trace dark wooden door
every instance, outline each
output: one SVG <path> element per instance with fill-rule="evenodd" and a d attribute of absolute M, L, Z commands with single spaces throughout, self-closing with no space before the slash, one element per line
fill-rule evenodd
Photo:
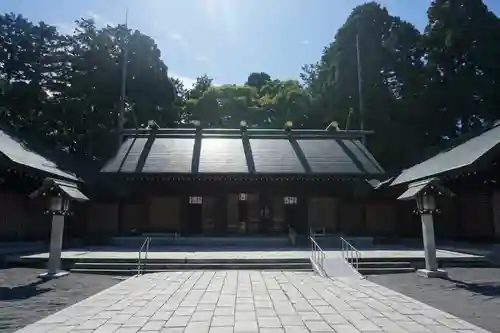
<path fill-rule="evenodd" d="M 202 197 L 189 197 L 187 217 L 188 229 L 188 234 L 197 235 L 202 233 L 203 219 L 203 212 Z"/>
<path fill-rule="evenodd" d="M 259 199 L 260 199 L 260 219 L 259 226 L 258 230 L 260 234 L 267 234 L 272 228 L 273 219 L 272 218 L 273 212 L 272 201 L 270 197 L 266 195 L 261 195 Z"/>
<path fill-rule="evenodd" d="M 307 201 L 296 196 L 288 196 L 284 198 L 285 220 L 286 224 L 294 229 L 297 233 L 304 234 L 308 233 L 308 226 L 307 217 L 308 219 Z"/>
<path fill-rule="evenodd" d="M 180 214 L 180 199 L 177 197 L 155 197 L 150 200 L 149 222 L 148 231 L 151 232 L 164 233 L 177 232 L 179 228 Z"/>

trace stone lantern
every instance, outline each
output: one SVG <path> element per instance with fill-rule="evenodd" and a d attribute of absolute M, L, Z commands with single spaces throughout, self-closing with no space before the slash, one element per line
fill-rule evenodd
<path fill-rule="evenodd" d="M 60 271 L 61 254 L 62 248 L 64 228 L 64 217 L 70 213 L 69 208 L 71 200 L 82 201 L 87 201 L 88 199 L 78 188 L 78 184 L 51 178 L 46 178 L 40 188 L 30 194 L 30 198 L 35 198 L 41 196 L 47 196 L 49 200 L 47 213 L 52 215 L 52 221 L 48 270 L 47 272 L 41 274 L 39 277 L 45 279 L 57 278 L 68 274 L 68 272 Z"/>
<path fill-rule="evenodd" d="M 397 200 L 410 200 L 415 199 L 417 204 L 417 212 L 421 217 L 423 240 L 425 256 L 425 269 L 421 269 L 417 271 L 418 275 L 429 278 L 434 277 L 447 277 L 447 272 L 437 268 L 436 250 L 434 230 L 433 215 L 436 211 L 435 195 L 440 195 L 455 196 L 452 192 L 440 185 L 438 178 L 432 178 L 408 184 L 408 188 Z"/>

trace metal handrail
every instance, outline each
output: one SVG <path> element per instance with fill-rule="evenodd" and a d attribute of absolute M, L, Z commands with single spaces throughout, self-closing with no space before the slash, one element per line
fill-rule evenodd
<path fill-rule="evenodd" d="M 326 255 L 322 248 L 320 247 L 316 241 L 315 242 L 314 236 L 310 236 L 311 246 L 311 259 L 316 266 L 323 272 L 324 272 L 324 261 L 326 257 Z"/>
<path fill-rule="evenodd" d="M 148 254 L 151 241 L 151 237 L 146 237 L 142 245 L 139 250 L 138 254 L 138 258 L 137 275 L 139 275 L 143 274 L 147 264 Z M 144 264 L 144 268 L 141 264 L 141 255 L 144 249 L 144 247 L 146 248 L 144 252 L 145 253 Z"/>
<path fill-rule="evenodd" d="M 359 273 L 359 262 L 361 258 L 361 252 L 355 248 L 352 244 L 342 237 L 340 237 L 342 250 L 342 257 L 344 261 L 345 261 Z"/>
<path fill-rule="evenodd" d="M 288 234 L 290 241 L 292 245 L 295 245 L 296 243 L 297 232 L 290 226 L 289 227 L 289 234 Z"/>

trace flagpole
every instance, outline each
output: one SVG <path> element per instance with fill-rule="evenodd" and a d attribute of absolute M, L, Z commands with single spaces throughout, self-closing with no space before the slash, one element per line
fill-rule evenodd
<path fill-rule="evenodd" d="M 359 28 L 358 30 L 356 34 L 356 44 L 357 66 L 358 88 L 359 111 L 360 121 L 360 130 L 363 131 L 364 129 L 364 104 L 363 100 L 362 81 L 362 72 L 361 57 L 360 52 L 359 37 Z"/>
<path fill-rule="evenodd" d="M 123 140 L 124 119 L 125 109 L 126 82 L 127 76 L 128 54 L 128 45 L 126 40 L 124 40 L 125 46 L 124 44 L 123 55 L 122 67 L 121 78 L 121 88 L 120 103 L 118 117 L 118 147 L 120 147 Z M 127 7 L 125 17 L 125 30 L 128 31 L 128 9 Z"/>

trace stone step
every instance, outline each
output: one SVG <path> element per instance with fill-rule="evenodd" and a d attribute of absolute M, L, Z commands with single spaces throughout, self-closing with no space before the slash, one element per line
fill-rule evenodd
<path fill-rule="evenodd" d="M 272 269 L 285 270 L 308 269 L 312 267 L 310 262 L 304 263 L 263 263 L 265 262 L 257 263 L 227 262 L 223 263 L 219 262 L 220 263 L 151 263 L 143 264 L 142 266 L 152 270 L 176 270 L 180 271 L 185 270 L 200 270 L 223 269 Z M 112 263 L 92 262 L 80 263 L 78 262 L 73 265 L 73 269 L 99 269 L 122 270 L 137 270 L 138 262 L 118 262 Z"/>
<path fill-rule="evenodd" d="M 361 268 L 411 268 L 413 263 L 409 262 L 395 262 L 389 261 L 391 262 L 385 262 L 382 261 L 378 262 L 359 262 L 358 267 Z"/>
<path fill-rule="evenodd" d="M 447 258 L 438 258 L 438 265 L 441 267 L 491 267 L 492 263 L 485 258 L 481 257 L 451 257 Z M 421 268 L 425 266 L 425 258 L 421 257 L 390 257 L 387 256 L 383 257 L 361 257 L 359 260 L 360 264 L 367 262 L 382 263 L 397 262 L 395 263 L 404 262 L 409 262 L 412 267 Z"/>
<path fill-rule="evenodd" d="M 413 267 L 394 267 L 390 268 L 386 267 L 376 267 L 362 268 L 360 267 L 358 271 L 360 274 L 365 275 L 386 274 L 406 273 L 410 273 L 415 272 L 416 269 Z"/>
<path fill-rule="evenodd" d="M 223 263 L 241 263 L 254 264 L 258 263 L 271 264 L 294 263 L 310 263 L 310 258 L 298 258 L 288 257 L 278 258 L 277 257 L 247 258 L 243 257 L 239 258 L 153 258 L 149 257 L 147 260 L 148 263 L 169 264 L 200 264 Z M 124 257 L 124 258 L 117 257 L 115 258 L 109 257 L 107 258 L 87 258 L 71 259 L 76 263 L 100 262 L 101 263 L 130 263 L 132 262 L 137 263 L 137 258 L 132 259 Z M 141 261 L 146 261 L 143 253 L 142 255 Z M 69 261 L 70 259 L 63 259 Z"/>
<path fill-rule="evenodd" d="M 137 266 L 134 270 L 110 269 L 102 269 L 80 268 L 76 268 L 69 270 L 73 273 L 98 274 L 107 275 L 115 275 L 119 276 L 128 275 L 133 275 L 137 274 Z M 258 269 L 265 271 L 282 271 L 305 272 L 313 272 L 312 268 L 296 269 L 290 270 L 292 269 L 265 268 L 267 269 Z M 152 269 L 148 268 L 142 271 L 144 273 L 154 273 L 163 272 L 180 271 L 175 269 Z M 221 268 L 219 269 L 215 268 L 212 270 L 236 270 L 241 269 L 248 270 L 248 268 L 241 268 L 236 267 L 232 268 Z"/>

